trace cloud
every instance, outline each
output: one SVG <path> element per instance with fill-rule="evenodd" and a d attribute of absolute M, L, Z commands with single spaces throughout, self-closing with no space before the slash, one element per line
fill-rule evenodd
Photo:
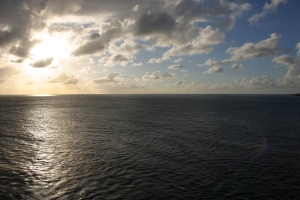
<path fill-rule="evenodd" d="M 100 30 L 101 30 L 100 34 L 93 34 L 87 38 L 88 41 L 84 43 L 72 52 L 72 55 L 77 56 L 93 54 L 95 53 L 102 52 L 106 47 L 112 40 L 121 36 L 124 34 L 123 31 L 125 25 L 120 21 L 118 20 L 115 20 L 107 22 L 101 24 Z"/>
<path fill-rule="evenodd" d="M 298 49 L 297 56 L 300 57 L 300 41 L 298 44 L 297 42 L 296 48 Z"/>
<path fill-rule="evenodd" d="M 188 22 L 201 21 L 207 21 L 216 17 L 224 15 L 229 12 L 230 8 L 228 3 L 225 1 L 219 1 L 219 4 L 208 2 L 202 1 L 184 0 L 180 0 L 177 4 L 174 10 L 174 14 L 178 17 L 180 17 L 183 19 L 180 19 L 186 23 Z"/>
<path fill-rule="evenodd" d="M 161 58 L 153 58 L 149 59 L 148 63 L 161 63 L 165 61 L 170 59 L 170 57 L 165 57 Z"/>
<path fill-rule="evenodd" d="M 175 63 L 179 63 L 183 61 L 183 60 L 184 59 L 180 58 L 173 61 Z"/>
<path fill-rule="evenodd" d="M 129 38 L 125 38 L 122 43 L 118 46 L 114 43 L 112 43 L 109 47 L 109 52 L 113 54 L 126 54 L 130 55 L 135 54 L 141 50 L 143 49 L 147 49 L 147 47 L 145 45 L 136 43 L 135 41 Z"/>
<path fill-rule="evenodd" d="M 238 64 L 236 63 L 232 65 L 231 68 L 231 69 L 236 70 L 242 70 L 243 69 L 243 65 L 242 64 Z"/>
<path fill-rule="evenodd" d="M 258 21 L 266 16 L 266 15 L 276 11 L 280 3 L 286 4 L 288 0 L 271 0 L 271 3 L 270 4 L 266 2 L 261 13 L 257 13 L 250 17 L 248 20 L 251 24 L 255 23 L 256 25 Z"/>
<path fill-rule="evenodd" d="M 276 56 L 273 60 L 273 62 L 274 62 L 287 66 L 291 66 L 296 64 L 296 62 L 291 56 L 287 55 L 282 55 L 277 57 Z"/>
<path fill-rule="evenodd" d="M 241 47 L 237 48 L 238 47 L 231 47 L 226 50 L 226 54 L 227 53 L 232 55 L 231 59 L 234 60 L 244 60 L 250 58 L 261 58 L 273 55 L 277 53 L 280 49 L 277 45 L 277 43 L 279 40 L 281 35 L 280 34 L 272 33 L 268 39 L 264 40 L 261 41 L 255 44 L 250 42 L 246 43 Z"/>
<path fill-rule="evenodd" d="M 100 38 L 100 37 L 99 33 L 94 33 L 90 35 L 89 38 L 91 40 L 96 40 Z"/>
<path fill-rule="evenodd" d="M 98 62 L 103 63 L 104 63 L 103 67 L 112 67 L 118 64 L 121 64 L 119 65 L 124 66 L 128 64 L 128 63 L 132 63 L 133 61 L 133 57 L 131 56 L 119 54 L 115 54 L 117 55 L 106 56 L 108 57 L 102 57 L 102 58 L 98 60 Z"/>
<path fill-rule="evenodd" d="M 222 67 L 218 66 L 214 66 L 210 68 L 206 71 L 202 73 L 206 74 L 219 73 L 223 73 L 224 71 L 224 69 Z"/>
<path fill-rule="evenodd" d="M 172 65 L 167 68 L 169 69 L 181 69 L 185 68 L 181 65 L 177 64 L 178 65 Z"/>
<path fill-rule="evenodd" d="M 18 75 L 21 71 L 17 69 L 14 67 L 0 67 L 0 83 L 4 82 L 6 79 L 13 76 Z"/>
<path fill-rule="evenodd" d="M 161 12 L 163 13 L 153 13 L 143 14 L 136 23 L 135 32 L 136 35 L 144 36 L 148 35 L 157 34 L 171 34 L 175 27 L 175 21 L 172 16 L 165 12 Z"/>
<path fill-rule="evenodd" d="M 219 30 L 214 30 L 208 25 L 207 27 L 201 30 L 200 31 L 199 36 L 193 40 L 189 43 L 178 47 L 174 47 L 167 51 L 162 55 L 166 58 L 167 58 L 171 56 L 190 55 L 199 54 L 207 54 L 213 51 L 212 45 L 216 45 L 224 42 L 225 40 L 225 34 L 218 31 Z"/>
<path fill-rule="evenodd" d="M 78 56 L 91 54 L 102 51 L 106 48 L 105 47 L 100 41 L 90 41 L 79 47 L 71 53 L 73 54 L 71 55 Z"/>
<path fill-rule="evenodd" d="M 32 67 L 37 68 L 43 68 L 48 66 L 52 63 L 53 59 L 53 57 L 49 58 L 48 58 L 35 61 L 35 62 L 30 64 Z"/>
<path fill-rule="evenodd" d="M 87 74 L 91 72 L 92 71 L 92 67 L 90 66 L 85 66 L 87 67 L 83 67 L 80 71 L 79 73 L 82 74 Z"/>
<path fill-rule="evenodd" d="M 178 80 L 174 85 L 179 86 L 184 85 L 188 82 L 185 80 Z"/>
<path fill-rule="evenodd" d="M 12 46 L 9 52 L 14 55 L 20 57 L 24 58 L 28 56 L 29 54 L 30 49 L 36 44 L 40 41 L 35 40 L 31 41 L 25 40 L 23 40 L 16 45 Z"/>
<path fill-rule="evenodd" d="M 233 12 L 228 16 L 230 17 L 221 20 L 218 24 L 218 26 L 226 31 L 231 30 L 234 26 L 236 22 L 236 18 L 240 16 L 246 11 L 251 10 L 252 6 L 248 3 L 240 4 L 234 3 L 236 2 L 231 2 L 229 5 L 231 11 Z"/>
<path fill-rule="evenodd" d="M 71 85 L 76 84 L 78 83 L 78 79 L 73 75 L 69 74 L 67 74 L 64 72 L 59 75 L 55 77 L 49 77 L 44 81 L 47 83 L 61 83 L 67 85 Z"/>
<path fill-rule="evenodd" d="M 166 73 L 162 75 L 161 74 L 161 78 L 175 78 L 176 76 L 176 74 L 174 73 L 170 73 L 168 72 Z"/>
<path fill-rule="evenodd" d="M 143 63 L 141 62 L 139 63 L 134 63 L 130 66 L 136 67 L 141 66 L 143 66 Z"/>
<path fill-rule="evenodd" d="M 71 30 L 71 28 L 69 27 L 64 26 L 60 25 L 56 25 L 48 27 L 48 31 L 50 34 L 59 33 L 67 32 Z"/>
<path fill-rule="evenodd" d="M 38 1 L 34 2 L 27 0 L 22 1 L 0 1 L 0 48 L 6 49 L 7 48 L 10 50 L 7 52 L 16 56 L 24 58 L 29 54 L 30 48 L 32 48 L 36 41 L 31 41 L 30 37 L 34 31 L 39 30 L 45 26 L 45 24 L 42 19 L 39 15 L 40 11 L 44 9 L 44 3 Z"/>
<path fill-rule="evenodd" d="M 234 64 L 235 62 L 235 61 L 230 59 L 226 59 L 220 62 L 221 61 L 217 61 L 210 59 L 209 59 L 203 64 L 199 64 L 196 66 L 214 66 L 221 65 Z"/>
<path fill-rule="evenodd" d="M 69 85 L 73 85 L 78 83 L 78 79 L 74 78 L 72 79 L 67 80 L 62 84 Z"/>
<path fill-rule="evenodd" d="M 159 80 L 169 78 L 175 78 L 176 76 L 176 74 L 174 73 L 166 73 L 162 75 L 160 75 L 160 71 L 156 71 L 154 72 L 150 75 L 145 75 L 141 78 L 144 80 Z"/>
<path fill-rule="evenodd" d="M 118 77 L 119 77 L 122 75 L 116 72 L 111 72 L 106 75 L 106 76 L 96 79 L 93 80 L 94 83 L 99 84 L 111 83 L 116 82 L 118 81 Z"/>

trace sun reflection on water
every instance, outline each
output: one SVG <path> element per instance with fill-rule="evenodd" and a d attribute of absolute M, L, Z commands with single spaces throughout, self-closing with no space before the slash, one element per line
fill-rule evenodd
<path fill-rule="evenodd" d="M 57 109 L 54 108 L 49 104 L 46 103 L 42 105 L 37 104 L 30 110 L 27 116 L 28 124 L 27 131 L 31 133 L 34 140 L 34 156 L 32 157 L 32 161 L 28 163 L 27 168 L 28 172 L 32 178 L 33 184 L 30 189 L 34 195 L 38 198 L 42 198 L 44 195 L 48 196 L 52 194 L 56 184 L 60 182 L 67 172 L 63 168 L 63 163 L 62 152 L 60 148 L 67 139 L 65 134 L 61 134 L 62 128 L 57 116 L 58 114 Z"/>

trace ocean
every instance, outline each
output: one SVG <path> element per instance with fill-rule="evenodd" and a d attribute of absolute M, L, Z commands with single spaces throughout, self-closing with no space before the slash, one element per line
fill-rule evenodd
<path fill-rule="evenodd" d="M 169 199 L 300 199 L 300 97 L 289 95 L 58 95 L 56 96 L 0 96 L 0 199 Z"/>

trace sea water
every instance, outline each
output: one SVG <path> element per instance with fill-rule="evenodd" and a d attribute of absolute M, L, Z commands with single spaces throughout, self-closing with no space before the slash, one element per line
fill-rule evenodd
<path fill-rule="evenodd" d="M 0 96 L 0 199 L 300 199 L 300 98 L 289 95 L 59 95 L 57 96 Z"/>

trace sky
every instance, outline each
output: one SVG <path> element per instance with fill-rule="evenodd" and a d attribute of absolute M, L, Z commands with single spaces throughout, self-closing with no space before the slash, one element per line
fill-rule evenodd
<path fill-rule="evenodd" d="M 300 92 L 300 0 L 294 0 L 108 0 L 0 0 L 0 94 L 195 94 L 288 94 Z"/>

